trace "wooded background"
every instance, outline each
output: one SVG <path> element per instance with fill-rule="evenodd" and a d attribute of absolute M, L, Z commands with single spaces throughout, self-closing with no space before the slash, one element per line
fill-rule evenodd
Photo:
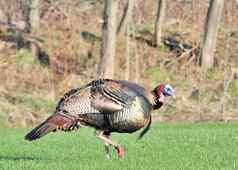
<path fill-rule="evenodd" d="M 70 0 L 66 1 L 60 0 L 0 0 L 0 120 L 3 126 L 29 126 L 39 121 L 52 112 L 58 99 L 67 91 L 72 88 L 78 87 L 96 78 L 109 78 L 131 80 L 151 89 L 159 83 L 171 83 L 176 89 L 177 99 L 168 101 L 164 108 L 154 114 L 155 119 L 162 121 L 202 121 L 206 120 L 225 121 L 236 121 L 238 114 L 238 14 L 238 2 L 233 0 L 207 0 L 203 1 L 193 0 L 122 0 Z"/>

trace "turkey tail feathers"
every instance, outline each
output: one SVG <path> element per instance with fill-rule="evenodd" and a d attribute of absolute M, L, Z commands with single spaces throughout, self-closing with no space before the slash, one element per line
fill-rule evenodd
<path fill-rule="evenodd" d="M 142 138 L 150 129 L 152 120 L 150 115 L 149 121 L 145 129 L 142 131 L 137 140 L 143 139 Z"/>
<path fill-rule="evenodd" d="M 58 112 L 60 113 L 56 113 L 51 116 L 45 121 L 41 124 L 28 133 L 25 137 L 25 139 L 30 141 L 35 140 L 42 137 L 47 134 L 54 131 L 59 130 L 68 131 L 73 130 L 76 126 L 78 129 L 78 121 L 76 118 L 76 117 L 66 114 L 68 113 Z"/>
<path fill-rule="evenodd" d="M 56 129 L 56 127 L 49 124 L 47 119 L 46 121 L 41 124 L 35 128 L 25 136 L 25 139 L 30 141 L 35 140 L 42 137 L 43 136 Z"/>

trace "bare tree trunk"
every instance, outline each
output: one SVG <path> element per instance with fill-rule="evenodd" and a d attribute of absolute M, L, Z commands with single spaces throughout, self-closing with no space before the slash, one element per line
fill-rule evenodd
<path fill-rule="evenodd" d="M 8 22 L 8 16 L 7 16 L 1 6 L 0 8 L 0 24 L 7 24 Z"/>
<path fill-rule="evenodd" d="M 31 29 L 32 32 L 33 30 L 33 32 L 38 30 L 40 26 L 40 0 L 32 0 L 30 6 L 29 20 Z"/>
<path fill-rule="evenodd" d="M 129 80 L 130 76 L 130 34 L 129 27 L 127 27 L 126 34 L 126 48 L 125 52 L 126 64 L 125 76 L 125 80 Z"/>
<path fill-rule="evenodd" d="M 135 82 L 138 83 L 139 83 L 140 73 L 140 69 L 139 66 L 140 68 L 139 60 L 139 56 L 137 50 L 137 43 L 138 42 L 134 41 L 134 49 L 135 63 Z M 136 34 L 135 36 L 136 32 L 135 34 L 135 28 L 133 25 L 133 36 L 135 39 Z"/>
<path fill-rule="evenodd" d="M 105 4 L 104 13 L 104 21 L 102 29 L 102 40 L 101 55 L 101 59 L 98 70 L 97 74 L 97 78 L 113 78 L 114 72 L 114 62 L 116 46 L 116 39 L 117 23 L 117 19 L 116 21 L 117 16 L 117 12 L 118 0 L 106 0 Z"/>
<path fill-rule="evenodd" d="M 210 3 L 209 8 L 207 14 L 205 28 L 205 35 L 204 35 L 202 48 L 201 50 L 200 63 L 204 69 L 208 69 L 213 67 L 214 61 L 214 54 L 216 46 L 217 35 L 220 21 L 221 20 L 224 3 L 224 0 L 210 0 Z"/>
<path fill-rule="evenodd" d="M 132 16 L 133 8 L 135 4 L 135 0 L 127 0 L 127 4 L 124 10 L 123 15 L 117 30 L 117 34 L 120 34 L 118 35 L 125 33 L 126 29 L 127 30 L 126 28 L 130 22 L 132 18 Z"/>
<path fill-rule="evenodd" d="M 157 15 L 155 25 L 155 34 L 154 32 L 155 40 L 155 45 L 159 46 L 161 43 L 161 37 L 162 29 L 165 17 L 165 12 L 167 0 L 158 0 L 158 4 Z"/>

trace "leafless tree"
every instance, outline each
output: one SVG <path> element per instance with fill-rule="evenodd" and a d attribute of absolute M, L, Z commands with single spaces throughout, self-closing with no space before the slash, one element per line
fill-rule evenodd
<path fill-rule="evenodd" d="M 8 17 L 4 11 L 3 8 L 3 6 L 0 7 L 0 23 L 8 23 Z M 1 5 L 1 2 L 0 4 Z"/>
<path fill-rule="evenodd" d="M 97 75 L 98 78 L 113 78 L 114 72 L 114 60 L 115 56 L 116 44 L 117 18 L 117 14 L 118 0 L 106 0 L 105 2 L 104 15 L 104 22 L 102 28 L 102 38 L 101 55 L 101 59 L 98 70 Z"/>
<path fill-rule="evenodd" d="M 201 50 L 200 63 L 204 69 L 212 68 L 214 63 L 214 54 L 216 46 L 216 43 L 219 25 L 222 15 L 223 8 L 224 4 L 224 0 L 210 0 L 209 8 L 207 14 L 205 28 L 204 30 L 205 32 L 203 40 L 202 48 Z"/>
<path fill-rule="evenodd" d="M 125 55 L 126 63 L 125 76 L 125 80 L 129 80 L 130 76 L 130 57 L 131 59 L 130 54 L 130 34 L 129 27 L 127 27 L 126 34 L 126 44 Z"/>
<path fill-rule="evenodd" d="M 165 17 L 165 12 L 167 0 L 158 0 L 158 4 L 157 15 L 155 25 L 155 34 L 154 32 L 155 40 L 155 45 L 159 46 L 161 43 L 161 34 L 164 21 Z"/>
<path fill-rule="evenodd" d="M 40 0 L 31 0 L 30 6 L 29 19 L 31 30 L 32 32 L 33 30 L 33 32 L 38 30 L 40 26 Z"/>
<path fill-rule="evenodd" d="M 118 27 L 117 32 L 119 34 L 125 33 L 126 29 L 127 30 L 126 28 L 130 22 L 132 18 L 133 8 L 135 4 L 136 0 L 127 0 L 127 3 L 123 13 L 123 15 Z"/>

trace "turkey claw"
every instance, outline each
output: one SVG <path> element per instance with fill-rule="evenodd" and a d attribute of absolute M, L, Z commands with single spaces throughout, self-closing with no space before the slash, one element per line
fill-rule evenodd
<path fill-rule="evenodd" d="M 115 148 L 117 152 L 118 157 L 121 158 L 124 156 L 124 149 L 119 145 L 115 147 Z"/>

